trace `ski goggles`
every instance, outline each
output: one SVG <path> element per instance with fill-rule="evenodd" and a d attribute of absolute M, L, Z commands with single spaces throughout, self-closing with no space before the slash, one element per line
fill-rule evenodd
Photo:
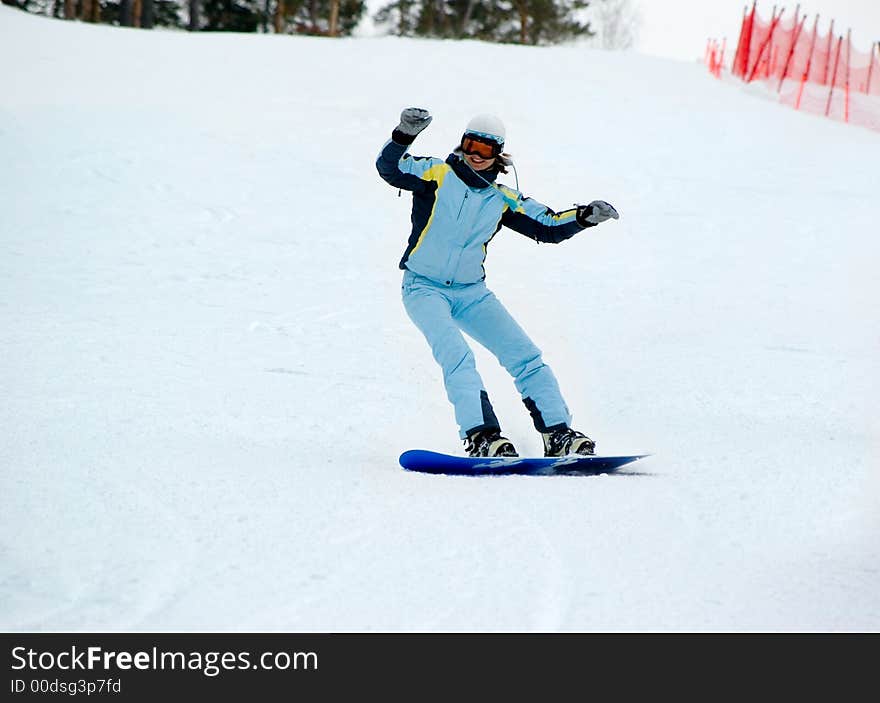
<path fill-rule="evenodd" d="M 480 137 L 469 133 L 463 135 L 461 143 L 461 150 L 465 154 L 473 156 L 478 156 L 484 159 L 490 159 L 495 158 L 502 153 L 502 145 L 492 139 Z"/>

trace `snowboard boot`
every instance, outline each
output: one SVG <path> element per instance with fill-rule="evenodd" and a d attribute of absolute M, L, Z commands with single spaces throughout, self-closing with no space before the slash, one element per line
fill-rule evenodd
<path fill-rule="evenodd" d="M 545 457 L 558 457 L 568 455 L 593 455 L 595 451 L 595 442 L 584 434 L 573 430 L 566 426 L 555 427 L 542 434 L 545 451 Z"/>
<path fill-rule="evenodd" d="M 506 438 L 502 436 L 499 429 L 485 429 L 470 433 L 465 441 L 465 449 L 470 457 L 514 457 L 519 456 L 512 443 Z"/>

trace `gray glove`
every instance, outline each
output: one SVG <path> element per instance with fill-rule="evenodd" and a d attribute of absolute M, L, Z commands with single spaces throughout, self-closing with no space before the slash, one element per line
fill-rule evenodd
<path fill-rule="evenodd" d="M 407 143 L 412 143 L 416 136 L 428 126 L 433 119 L 428 110 L 420 108 L 411 107 L 403 110 L 401 114 L 399 125 L 394 129 L 394 135 L 404 137 Z"/>
<path fill-rule="evenodd" d="M 576 216 L 578 223 L 585 227 L 589 226 L 596 225 L 609 219 L 619 219 L 619 215 L 615 208 L 604 200 L 595 200 L 587 205 L 578 205 Z"/>

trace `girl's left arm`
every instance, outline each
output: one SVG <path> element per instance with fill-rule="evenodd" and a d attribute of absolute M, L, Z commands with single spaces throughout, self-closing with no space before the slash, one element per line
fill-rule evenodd
<path fill-rule="evenodd" d="M 578 220 L 576 207 L 557 213 L 550 208 L 530 198 L 519 197 L 515 210 L 508 204 L 501 219 L 502 224 L 514 230 L 539 242 L 552 243 L 561 243 L 587 227 L 594 226 L 590 223 L 581 224 Z"/>

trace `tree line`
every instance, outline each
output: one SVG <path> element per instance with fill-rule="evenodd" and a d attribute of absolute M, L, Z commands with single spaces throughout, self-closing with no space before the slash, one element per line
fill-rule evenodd
<path fill-rule="evenodd" d="M 0 0 L 29 12 L 65 19 L 143 28 L 170 27 L 196 31 L 228 31 L 297 34 L 334 37 L 349 36 L 367 13 L 366 0 Z M 390 34 L 401 36 L 483 40 L 496 42 L 530 44 L 551 44 L 594 33 L 583 12 L 590 4 L 588 0 L 390 0 L 373 15 L 374 22 Z"/>

